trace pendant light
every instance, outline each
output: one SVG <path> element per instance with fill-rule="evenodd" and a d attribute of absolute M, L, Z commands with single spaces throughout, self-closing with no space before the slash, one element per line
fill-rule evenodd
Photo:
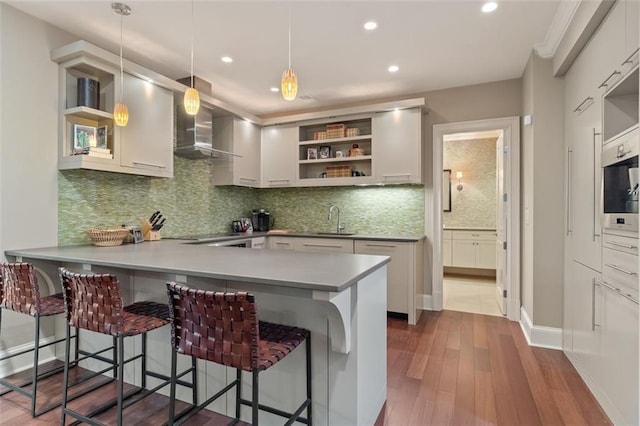
<path fill-rule="evenodd" d="M 290 101 L 295 100 L 296 98 L 298 87 L 297 78 L 296 74 L 291 67 L 291 11 L 289 8 L 288 38 L 288 68 L 284 70 L 281 80 L 281 92 L 285 100 Z"/>
<path fill-rule="evenodd" d="M 191 5 L 191 74 L 191 82 L 190 87 L 185 91 L 184 98 L 184 104 L 185 112 L 190 115 L 196 115 L 199 109 L 200 103 L 199 95 L 198 91 L 194 87 L 194 74 L 193 70 L 194 56 L 194 11 L 193 0 L 192 0 Z"/>
<path fill-rule="evenodd" d="M 131 9 L 128 5 L 121 3 L 112 3 L 112 8 L 114 12 L 120 15 L 120 27 L 121 25 L 120 38 L 120 93 L 119 102 L 115 104 L 113 112 L 114 116 L 115 125 L 123 127 L 127 125 L 129 117 L 127 105 L 123 102 L 124 79 L 123 66 L 123 17 L 131 15 Z"/>

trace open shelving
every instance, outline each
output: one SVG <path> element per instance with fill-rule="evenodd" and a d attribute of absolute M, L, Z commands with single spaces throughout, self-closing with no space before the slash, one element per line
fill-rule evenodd
<path fill-rule="evenodd" d="M 603 140 L 604 144 L 608 143 L 638 126 L 639 120 L 639 70 L 637 65 L 634 70 L 631 71 L 624 77 L 613 87 L 603 95 Z"/>

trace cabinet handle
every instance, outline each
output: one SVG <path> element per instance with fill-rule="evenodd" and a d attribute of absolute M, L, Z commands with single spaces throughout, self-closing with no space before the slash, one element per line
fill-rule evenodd
<path fill-rule="evenodd" d="M 602 134 L 597 132 L 595 128 L 593 128 L 593 138 L 592 136 L 593 144 L 593 170 L 594 174 L 593 191 L 593 234 L 592 241 L 596 242 L 596 237 L 600 237 L 600 235 L 597 231 L 597 219 L 600 206 L 599 203 L 597 203 L 599 188 L 596 176 L 600 168 L 598 165 L 596 156 L 599 150 L 597 150 L 596 137 Z"/>
<path fill-rule="evenodd" d="M 571 180 L 572 174 L 572 156 L 573 152 L 570 147 L 567 150 L 567 194 L 566 223 L 566 235 L 568 236 L 572 233 L 570 220 L 571 216 L 572 190 Z"/>
<path fill-rule="evenodd" d="M 342 248 L 342 246 L 338 245 L 330 245 L 320 244 L 304 243 L 303 245 L 306 247 L 316 247 L 335 248 Z"/>
<path fill-rule="evenodd" d="M 640 48 L 636 48 L 629 56 L 629 57 L 625 59 L 625 60 L 621 65 L 629 64 L 633 64 L 633 62 L 631 59 L 639 52 Z"/>
<path fill-rule="evenodd" d="M 595 317 L 596 315 L 595 311 L 596 307 L 595 296 L 595 287 L 597 286 L 601 286 L 601 283 L 594 278 L 592 278 L 592 319 L 591 317 L 592 323 L 592 328 L 591 326 L 592 331 L 595 331 L 595 327 L 599 327 L 601 326 L 594 321 L 596 321 Z"/>
<path fill-rule="evenodd" d="M 616 70 L 608 76 L 598 87 L 599 88 L 607 87 L 608 85 L 608 81 L 613 77 L 622 73 Z"/>
<path fill-rule="evenodd" d="M 405 180 L 409 180 L 412 175 L 413 174 L 407 173 L 405 174 L 384 174 L 383 177 L 384 179 L 391 178 L 389 179 L 396 178 L 404 178 Z"/>
<path fill-rule="evenodd" d="M 240 177 L 239 180 L 242 181 L 251 182 L 255 182 L 258 180 L 250 178 Z"/>
<path fill-rule="evenodd" d="M 268 182 L 273 183 L 281 182 L 285 183 L 289 183 L 290 181 L 290 179 L 274 179 L 272 180 L 268 180 Z"/>
<path fill-rule="evenodd" d="M 379 247 L 390 248 L 394 248 L 398 247 L 396 245 L 382 244 L 370 244 L 368 243 L 364 245 L 368 247 Z"/>
<path fill-rule="evenodd" d="M 614 241 L 608 241 L 607 244 L 623 248 L 625 248 L 633 250 L 637 250 L 639 248 L 636 246 L 619 243 Z"/>
<path fill-rule="evenodd" d="M 589 105 L 590 106 L 594 99 L 590 96 L 588 96 L 573 110 L 574 114 L 576 112 L 580 112 L 580 113 L 584 111 L 582 108 L 583 107 L 585 103 L 590 102 Z"/>
<path fill-rule="evenodd" d="M 618 266 L 613 264 L 605 264 L 605 266 L 609 267 L 616 270 L 624 273 L 631 276 L 637 275 L 637 273 L 635 272 L 629 271 Z"/>
<path fill-rule="evenodd" d="M 639 304 L 639 301 L 629 294 L 625 293 L 624 293 L 618 288 L 616 288 L 608 283 L 604 281 L 598 280 L 596 280 L 597 284 L 605 287 L 612 291 L 636 304 Z"/>
<path fill-rule="evenodd" d="M 166 166 L 157 164 L 142 162 L 136 161 L 132 161 L 132 164 L 135 166 L 145 166 L 159 168 L 166 168 Z"/>

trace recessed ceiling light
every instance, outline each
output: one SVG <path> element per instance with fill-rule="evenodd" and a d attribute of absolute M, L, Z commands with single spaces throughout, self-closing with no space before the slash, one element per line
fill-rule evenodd
<path fill-rule="evenodd" d="M 270 90 L 272 92 L 279 92 L 279 88 L 275 87 L 271 87 Z"/>
<path fill-rule="evenodd" d="M 388 71 L 394 73 L 399 71 L 399 66 L 395 65 L 392 65 L 388 67 Z"/>
<path fill-rule="evenodd" d="M 221 58 L 222 62 L 229 63 L 233 62 L 233 59 L 231 57 L 227 56 L 224 56 Z"/>
<path fill-rule="evenodd" d="M 498 5 L 497 3 L 493 1 L 491 1 L 484 3 L 484 5 L 482 7 L 482 11 L 485 13 L 489 13 L 497 9 Z"/>
<path fill-rule="evenodd" d="M 376 29 L 378 25 L 376 22 L 372 21 L 369 21 L 364 24 L 364 29 L 369 30 L 369 31 L 372 30 Z"/>

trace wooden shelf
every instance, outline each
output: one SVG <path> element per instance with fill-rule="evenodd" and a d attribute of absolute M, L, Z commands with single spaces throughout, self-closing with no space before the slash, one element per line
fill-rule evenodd
<path fill-rule="evenodd" d="M 339 158 L 333 158 L 309 160 L 300 160 L 299 163 L 302 164 L 311 164 L 328 163 L 353 162 L 371 160 L 372 156 L 370 155 L 366 155 L 362 156 L 345 157 Z"/>
<path fill-rule="evenodd" d="M 64 113 L 65 116 L 74 116 L 92 120 L 111 119 L 112 121 L 114 117 L 112 113 L 107 112 L 99 110 L 84 106 L 77 107 L 71 108 L 65 110 Z"/>
<path fill-rule="evenodd" d="M 300 146 L 313 145 L 318 145 L 339 144 L 346 143 L 354 141 L 371 140 L 373 135 L 360 135 L 361 136 L 325 139 L 305 141 L 300 141 Z"/>

